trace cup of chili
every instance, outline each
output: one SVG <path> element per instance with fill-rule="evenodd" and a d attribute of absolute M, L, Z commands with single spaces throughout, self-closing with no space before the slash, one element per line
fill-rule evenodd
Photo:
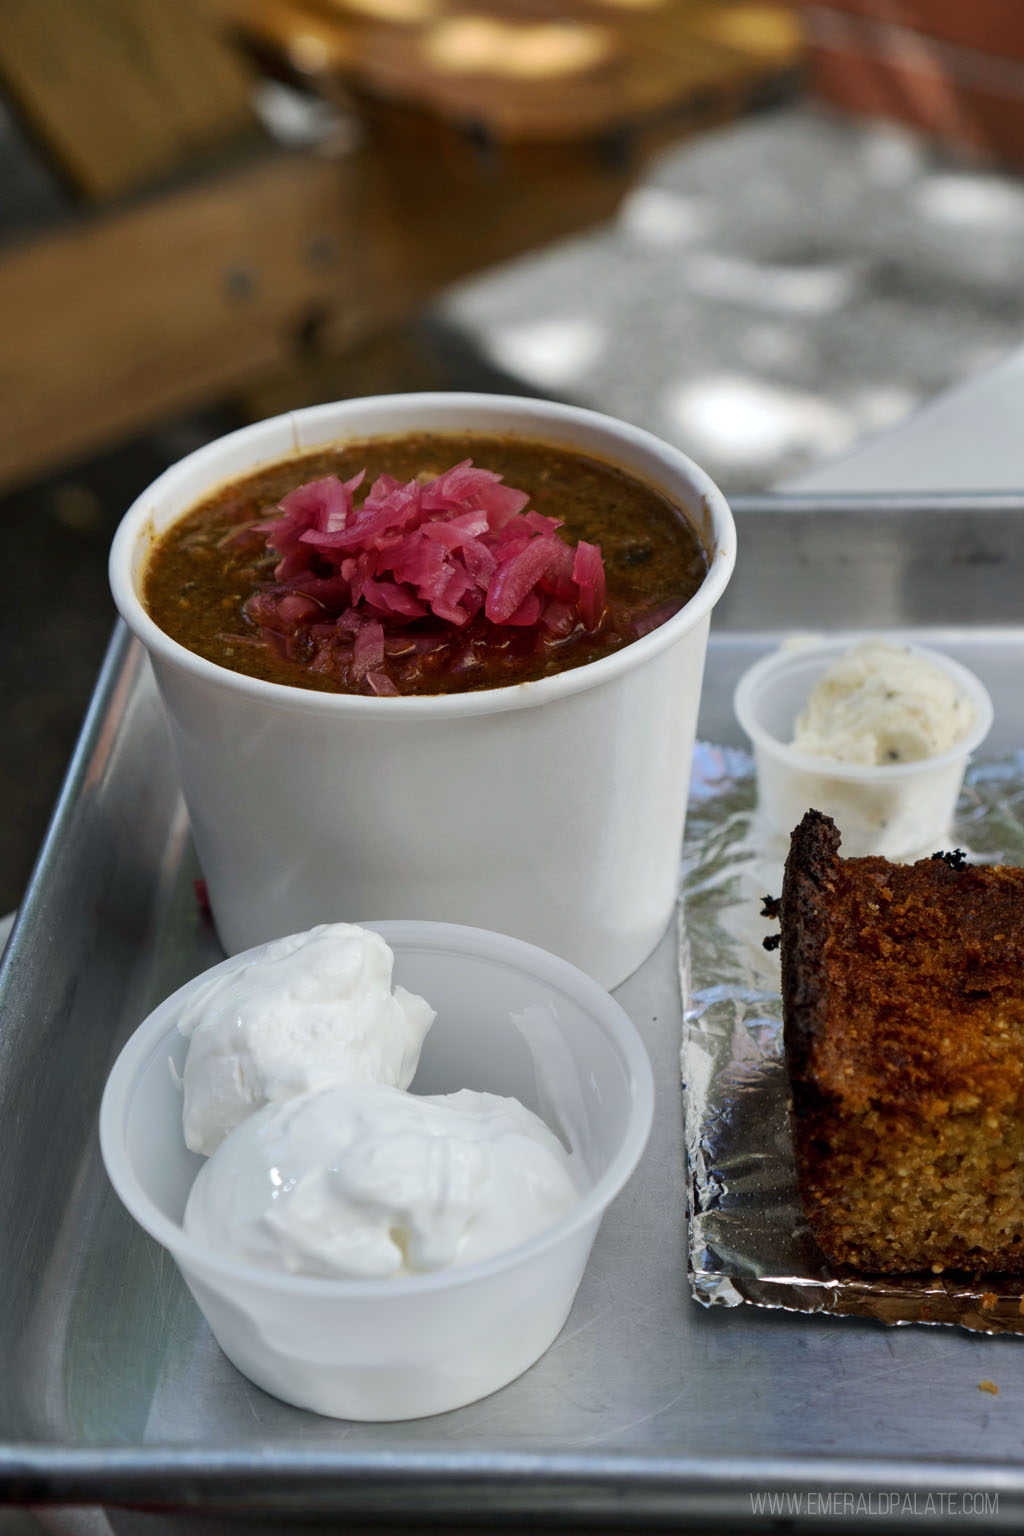
<path fill-rule="evenodd" d="M 230 954 L 325 921 L 424 918 L 490 928 L 549 948 L 612 988 L 653 950 L 675 907 L 679 858 L 709 621 L 735 564 L 735 527 L 724 495 L 686 455 L 637 427 L 576 407 L 520 397 L 426 393 L 352 400 L 301 410 L 244 428 L 198 450 L 163 473 L 126 513 L 111 548 L 110 581 L 117 608 L 150 657 L 166 716 L 218 936 Z"/>

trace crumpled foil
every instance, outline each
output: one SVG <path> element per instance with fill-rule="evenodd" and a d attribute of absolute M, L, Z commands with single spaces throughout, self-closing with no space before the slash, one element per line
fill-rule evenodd
<path fill-rule="evenodd" d="M 1024 1283 L 1020 1277 L 875 1277 L 833 1273 L 811 1237 L 797 1192 L 782 1052 L 782 1022 L 778 951 L 766 952 L 761 941 L 779 927 L 761 914 L 764 896 L 779 896 L 788 842 L 763 825 L 756 806 L 756 782 L 752 758 L 744 752 L 699 742 L 695 756 L 683 864 L 680 958 L 684 1004 L 682 1057 L 688 1173 L 689 1271 L 692 1296 L 705 1306 L 752 1304 L 798 1311 L 867 1316 L 891 1324 L 944 1322 L 987 1333 L 1024 1332 Z M 947 847 L 961 847 L 971 862 L 1024 864 L 1024 756 L 1024 752 L 970 766 Z"/>

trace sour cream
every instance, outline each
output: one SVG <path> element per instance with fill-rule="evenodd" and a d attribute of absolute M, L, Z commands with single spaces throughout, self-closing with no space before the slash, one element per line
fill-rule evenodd
<path fill-rule="evenodd" d="M 468 1090 L 426 1097 L 408 1092 L 434 1011 L 426 1001 L 392 984 L 393 954 L 379 934 L 351 925 L 334 923 L 269 944 L 198 991 L 178 1022 L 190 1043 L 183 1072 L 185 1140 L 190 1149 L 208 1156 L 191 1189 L 184 1220 L 186 1231 L 208 1249 L 276 1271 L 339 1278 L 385 1279 L 473 1263 L 518 1245 L 557 1221 L 580 1200 L 569 1153 L 544 1122 L 516 1100 Z"/>
<path fill-rule="evenodd" d="M 415 1074 L 422 1043 L 435 1014 L 429 1004 L 400 986 L 392 987 L 393 955 L 380 935 L 348 923 L 325 925 L 269 943 L 234 970 L 215 978 L 197 991 L 177 1026 L 191 1040 L 184 1069 L 183 1130 L 189 1149 L 210 1156 L 233 1128 L 268 1102 L 278 1102 L 337 1081 L 361 1081 L 406 1089 Z"/>
<path fill-rule="evenodd" d="M 524 1242 L 566 1215 L 580 1201 L 565 1149 L 544 1123 L 516 1100 L 467 1090 L 444 1096 L 419 1096 L 381 1085 L 348 1082 L 263 1107 L 232 1132 L 197 1175 L 185 1213 L 185 1230 L 208 1248 L 276 1271 L 334 1278 L 384 1280 L 475 1263 Z"/>

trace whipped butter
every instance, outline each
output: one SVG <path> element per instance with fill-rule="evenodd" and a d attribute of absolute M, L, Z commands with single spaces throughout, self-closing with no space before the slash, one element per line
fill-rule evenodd
<path fill-rule="evenodd" d="M 948 752 L 967 736 L 974 722 L 974 706 L 940 665 L 913 651 L 876 638 L 856 644 L 829 667 L 813 689 L 796 721 L 792 746 L 806 754 L 853 764 L 878 765 L 919 761 Z"/>
<path fill-rule="evenodd" d="M 475 1263 L 525 1241 L 566 1215 L 580 1200 L 564 1148 L 545 1125 L 516 1100 L 467 1090 L 444 1096 L 419 1096 L 381 1085 L 347 1082 L 267 1106 L 240 1125 L 198 1173 L 185 1214 L 185 1231 L 209 1248 L 278 1271 L 334 1278 L 385 1279 Z"/>
<path fill-rule="evenodd" d="M 423 1041 L 435 1011 L 422 999 L 392 984 L 393 955 L 381 936 L 353 925 L 337 922 L 266 944 L 244 963 L 199 987 L 178 1021 L 179 1030 L 191 1040 L 184 1069 L 183 1131 L 188 1149 L 210 1156 L 233 1128 L 266 1103 L 281 1101 L 338 1080 L 357 1080 L 406 1088 L 415 1074 Z"/>

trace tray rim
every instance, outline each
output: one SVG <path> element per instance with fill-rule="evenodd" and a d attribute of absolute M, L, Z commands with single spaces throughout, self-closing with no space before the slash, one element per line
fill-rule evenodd
<path fill-rule="evenodd" d="M 299 1452 L 220 1452 L 216 1463 L 201 1452 L 165 1446 L 131 1450 L 116 1446 L 57 1452 L 10 1444 L 0 1448 L 0 1502 L 31 1504 L 163 1505 L 181 1511 L 198 1508 L 237 1511 L 333 1513 L 399 1516 L 414 1511 L 420 1516 L 503 1514 L 575 1522 L 583 1515 L 620 1514 L 630 1526 L 640 1517 L 686 1520 L 690 1516 L 753 1520 L 751 1499 L 762 1494 L 826 1495 L 840 1490 L 866 1498 L 898 1494 L 989 1493 L 999 1494 L 999 1519 L 1024 1516 L 1024 1466 L 1004 1460 L 959 1462 L 944 1458 L 864 1458 L 737 1455 L 662 1457 L 611 1452 L 600 1459 L 578 1453 Z"/>
<path fill-rule="evenodd" d="M 668 1454 L 521 1452 L 362 1450 L 269 1451 L 263 1446 L 212 1455 L 194 1447 L 156 1444 L 134 1448 L 11 1440 L 0 1444 L 0 1503 L 166 1505 L 181 1509 L 337 1512 L 380 1515 L 497 1513 L 572 1521 L 583 1515 L 635 1523 L 638 1518 L 742 1518 L 753 1525 L 750 1497 L 754 1492 L 822 1492 L 841 1486 L 866 1496 L 897 1488 L 925 1493 L 951 1484 L 962 1490 L 996 1491 L 1007 1499 L 998 1521 L 1024 1513 L 1024 1461 L 905 1457 L 734 1455 L 683 1457 Z M 0 963 L 0 1021 L 49 881 L 56 879 L 63 827 L 76 806 L 93 752 L 119 696 L 137 686 L 145 657 L 121 620 L 117 621 L 39 853 Z M 731 496 L 730 504 L 739 517 L 778 514 L 964 514 L 982 511 L 1024 515 L 1024 494 L 795 494 Z M 710 645 L 731 645 L 767 632 L 733 626 L 716 634 L 713 624 Z M 997 631 L 1011 626 L 970 623 L 964 629 Z"/>

